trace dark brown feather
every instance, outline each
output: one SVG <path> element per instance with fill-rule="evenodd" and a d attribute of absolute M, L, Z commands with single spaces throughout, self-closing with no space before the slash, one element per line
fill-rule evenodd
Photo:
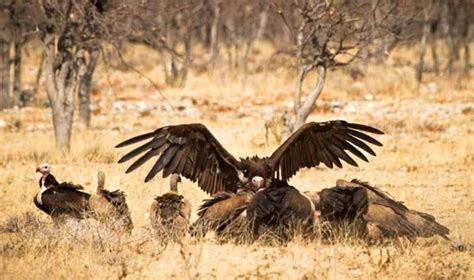
<path fill-rule="evenodd" d="M 245 211 L 250 200 L 254 193 L 252 192 L 243 191 L 238 193 L 222 192 L 216 193 L 212 198 L 204 200 L 198 210 L 198 218 L 192 227 L 192 233 L 201 237 L 205 236 L 207 232 L 212 230 L 216 231 L 219 235 L 233 228 L 232 226 L 238 224 L 237 220 L 242 220 L 241 214 Z"/>
<path fill-rule="evenodd" d="M 384 134 L 379 130 L 365 125 L 349 123 L 341 120 L 318 123 L 314 122 L 305 124 L 299 129 L 280 146 L 274 151 L 269 159 L 271 164 L 278 172 L 282 180 L 287 180 L 293 176 L 300 168 L 307 167 L 313 167 L 323 163 L 330 168 L 334 166 L 342 167 L 341 159 L 351 165 L 357 166 L 357 162 L 345 152 L 348 151 L 366 162 L 368 158 L 360 152 L 356 147 L 360 148 L 370 154 L 375 155 L 373 151 L 364 141 L 374 145 L 381 146 L 381 143 L 365 133 Z"/>
<path fill-rule="evenodd" d="M 40 209 L 42 210 L 53 218 L 61 216 L 67 216 L 81 219 L 86 218 L 90 209 L 89 204 L 89 200 L 90 194 L 80 191 L 82 187 L 77 185 L 66 183 L 59 184 L 61 185 L 49 187 L 42 195 L 42 206 Z M 37 206 L 40 204 L 35 195 L 34 201 Z"/>
<path fill-rule="evenodd" d="M 315 209 L 309 197 L 302 194 L 295 188 L 291 186 L 285 181 L 275 180 L 270 186 L 256 193 L 251 200 L 247 208 L 247 218 L 255 238 L 259 236 L 263 227 L 272 230 L 280 231 L 284 237 L 290 237 L 292 230 L 303 230 L 303 232 L 311 230 L 316 218 L 315 215 Z"/>
<path fill-rule="evenodd" d="M 150 219 L 152 227 L 157 235 L 162 238 L 181 238 L 189 230 L 189 221 L 191 213 L 191 204 L 183 196 L 173 192 L 169 192 L 155 198 L 150 209 Z"/>
<path fill-rule="evenodd" d="M 158 173 L 164 169 L 163 176 L 166 177 L 173 173 L 177 173 L 195 182 L 198 181 L 199 187 L 208 193 L 212 194 L 221 191 L 231 191 L 235 192 L 238 184 L 237 172 L 240 162 L 227 152 L 217 140 L 203 124 L 186 124 L 182 125 L 168 126 L 157 129 L 153 132 L 134 137 L 117 145 L 117 147 L 122 147 L 142 141 L 151 138 L 152 140 L 137 148 L 131 151 L 119 160 L 120 163 L 127 161 L 143 153 L 146 153 L 128 168 L 127 173 L 132 171 L 139 167 L 154 156 L 158 156 L 158 159 L 146 177 L 145 182 L 149 181 Z"/>
<path fill-rule="evenodd" d="M 364 225 L 364 227 L 359 229 L 362 235 L 367 235 L 372 238 L 405 237 L 414 242 L 417 237 L 430 237 L 435 235 L 439 235 L 448 240 L 449 229 L 435 221 L 434 217 L 428 214 L 409 209 L 401 202 L 397 201 L 387 193 L 367 183 L 357 180 L 353 180 L 349 182 L 342 180 L 337 180 L 336 187 L 324 189 L 320 192 L 316 207 L 321 211 L 321 218 L 330 222 L 342 222 L 353 224 Z"/>

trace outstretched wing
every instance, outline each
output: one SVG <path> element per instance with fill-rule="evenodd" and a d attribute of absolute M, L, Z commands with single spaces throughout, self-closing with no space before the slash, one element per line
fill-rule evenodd
<path fill-rule="evenodd" d="M 241 163 L 229 153 L 224 148 L 204 125 L 200 124 L 185 124 L 183 125 L 165 126 L 152 132 L 140 135 L 127 140 L 117 145 L 116 148 L 122 147 L 137 143 L 152 138 L 148 142 L 134 149 L 122 157 L 118 162 L 121 163 L 129 160 L 139 155 L 142 155 L 127 169 L 126 173 L 131 172 L 142 165 L 151 158 L 157 156 L 157 160 L 146 177 L 145 182 L 149 181 L 158 173 L 163 169 L 163 177 L 166 177 L 174 173 L 179 174 L 195 182 L 197 181 L 199 187 L 209 194 L 213 194 L 222 191 L 227 191 L 236 192 L 237 188 L 238 180 L 237 170 Z"/>
<path fill-rule="evenodd" d="M 287 180 L 293 176 L 300 168 L 307 167 L 314 167 L 322 163 L 331 169 L 334 165 L 342 168 L 341 160 L 342 160 L 353 166 L 357 166 L 356 161 L 346 152 L 348 151 L 364 161 L 368 161 L 367 157 L 359 150 L 361 149 L 370 154 L 375 156 L 375 152 L 371 149 L 367 143 L 379 146 L 383 146 L 380 142 L 365 133 L 384 134 L 380 130 L 365 125 L 350 123 L 341 120 L 322 122 L 323 123 L 312 122 L 305 124 L 290 137 L 278 148 L 273 153 L 270 158 L 271 163 L 277 173 L 277 177 Z"/>

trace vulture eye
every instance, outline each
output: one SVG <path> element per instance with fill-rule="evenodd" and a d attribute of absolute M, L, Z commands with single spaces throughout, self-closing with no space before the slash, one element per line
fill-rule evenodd
<path fill-rule="evenodd" d="M 244 169 L 243 172 L 244 176 L 247 177 L 249 172 L 248 169 Z"/>

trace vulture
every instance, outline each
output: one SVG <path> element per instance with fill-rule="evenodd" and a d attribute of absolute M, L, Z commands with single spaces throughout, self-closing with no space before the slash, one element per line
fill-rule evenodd
<path fill-rule="evenodd" d="M 208 231 L 215 231 L 220 236 L 231 236 L 233 232 L 241 232 L 242 228 L 246 226 L 246 221 L 244 214 L 250 201 L 254 195 L 254 192 L 247 190 L 238 190 L 237 193 L 227 192 L 220 192 L 215 194 L 209 199 L 205 199 L 198 209 L 198 218 L 192 226 L 192 235 L 200 237 L 204 237 Z"/>
<path fill-rule="evenodd" d="M 99 171 L 97 177 L 98 179 L 96 193 L 91 195 L 89 201 L 91 213 L 100 222 L 114 229 L 117 229 L 122 232 L 130 232 L 133 228 L 133 224 L 127 203 L 125 194 L 121 190 L 110 191 L 105 189 L 105 174 L 103 171 Z"/>
<path fill-rule="evenodd" d="M 90 194 L 83 192 L 83 187 L 69 182 L 65 182 L 59 183 L 51 173 L 51 168 L 49 164 L 44 163 L 37 167 L 35 171 L 41 173 L 42 175 L 39 181 L 40 190 L 33 200 L 35 205 L 41 210 L 52 217 L 53 221 L 57 223 L 62 221 L 66 218 L 73 218 L 82 219 L 87 218 L 89 210 L 89 202 Z"/>
<path fill-rule="evenodd" d="M 335 187 L 324 189 L 317 193 L 308 194 L 311 198 L 315 206 L 316 210 L 320 212 L 320 218 L 322 223 L 326 222 L 332 229 L 336 226 L 344 224 L 352 226 L 355 234 L 373 241 L 381 241 L 387 238 L 404 237 L 413 242 L 419 237 L 430 237 L 438 235 L 445 239 L 448 239 L 449 229 L 436 221 L 434 217 L 428 214 L 407 208 L 402 202 L 397 201 L 387 193 L 365 182 L 354 179 L 350 182 L 338 179 Z"/>
<path fill-rule="evenodd" d="M 178 174 L 173 174 L 170 179 L 170 191 L 162 195 L 155 198 L 150 209 L 150 216 L 151 224 L 157 236 L 163 237 L 176 238 L 184 236 L 189 229 L 192 205 L 189 201 L 179 194 L 177 185 L 182 180 Z"/>
<path fill-rule="evenodd" d="M 314 205 L 311 199 L 307 196 L 298 191 L 295 187 L 289 185 L 286 181 L 280 180 L 274 180 L 270 186 L 257 192 L 251 199 L 247 208 L 247 217 L 251 232 L 254 239 L 258 238 L 264 232 L 269 230 L 275 234 L 285 239 L 291 238 L 294 233 L 308 234 L 312 232 L 313 226 L 317 220 L 317 216 Z"/>
<path fill-rule="evenodd" d="M 362 150 L 372 155 L 376 154 L 368 144 L 382 146 L 380 142 L 367 134 L 384 134 L 379 130 L 366 125 L 352 123 L 341 120 L 325 122 L 311 122 L 304 125 L 295 132 L 268 157 L 260 157 L 256 156 L 237 159 L 225 149 L 206 127 L 199 123 L 164 126 L 154 131 L 136 136 L 118 144 L 116 148 L 124 147 L 147 140 L 145 143 L 133 149 L 118 160 L 119 164 L 128 161 L 140 155 L 138 159 L 132 163 L 125 173 L 130 173 L 152 158 L 157 157 L 156 161 L 146 177 L 145 182 L 151 181 L 161 170 L 164 178 L 174 173 L 181 175 L 197 183 L 200 188 L 210 195 L 220 192 L 229 192 L 236 193 L 238 189 L 251 189 L 255 191 L 270 186 L 273 180 L 287 181 L 300 169 L 305 167 L 309 168 L 323 164 L 330 168 L 335 166 L 342 167 L 342 161 L 354 166 L 358 166 L 352 156 L 368 161 Z"/>

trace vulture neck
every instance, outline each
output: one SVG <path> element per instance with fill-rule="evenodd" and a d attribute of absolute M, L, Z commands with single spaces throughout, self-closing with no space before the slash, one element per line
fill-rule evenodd
<path fill-rule="evenodd" d="M 103 171 L 99 171 L 97 177 L 98 178 L 97 185 L 96 194 L 100 194 L 104 189 L 105 185 L 105 173 Z"/>
<path fill-rule="evenodd" d="M 178 193 L 178 183 L 181 180 L 178 174 L 173 174 L 170 179 L 170 191 L 177 193 Z"/>
<path fill-rule="evenodd" d="M 42 176 L 39 183 L 41 189 L 42 188 L 48 188 L 52 186 L 56 186 L 60 184 L 59 183 L 52 174 L 49 173 Z"/>
<path fill-rule="evenodd" d="M 40 192 L 37 194 L 36 199 L 40 205 L 44 205 L 42 200 L 42 196 L 45 191 L 52 187 L 60 185 L 59 184 L 59 183 L 52 174 L 48 173 L 48 174 L 43 175 L 40 180 Z"/>

